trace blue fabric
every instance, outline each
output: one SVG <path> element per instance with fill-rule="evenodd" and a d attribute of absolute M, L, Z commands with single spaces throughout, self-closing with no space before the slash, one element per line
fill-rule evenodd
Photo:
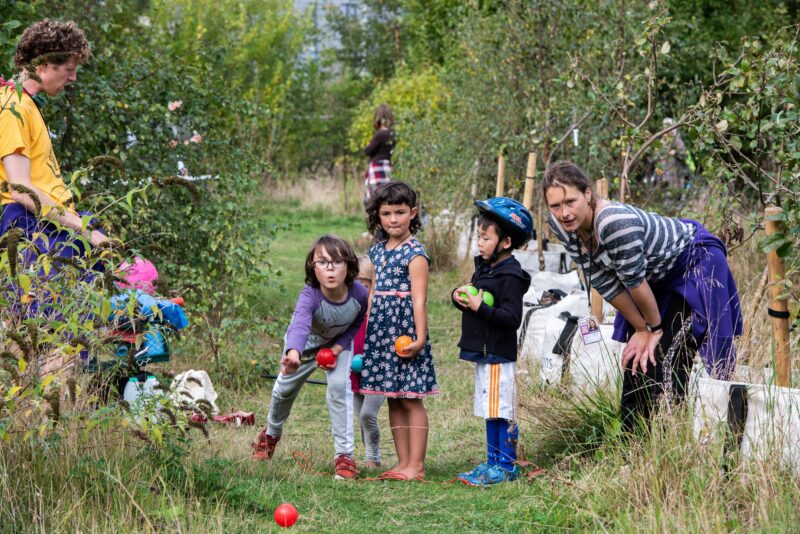
<path fill-rule="evenodd" d="M 692 333 L 708 371 L 713 377 L 725 380 L 729 378 L 735 365 L 736 357 L 733 340 L 743 332 L 743 321 L 737 287 L 727 262 L 727 252 L 721 240 L 712 234 L 699 222 L 687 219 L 680 219 L 685 223 L 695 226 L 696 231 L 692 242 L 679 258 L 669 274 L 662 280 L 650 286 L 655 296 L 662 318 L 668 307 L 673 294 L 681 295 L 693 312 Z M 627 342 L 635 330 L 619 312 L 616 317 L 612 339 L 621 342 Z"/>
<path fill-rule="evenodd" d="M 516 448 L 518 433 L 518 427 L 515 422 L 506 419 L 498 418 L 486 419 L 487 445 L 487 462 L 489 466 L 499 466 L 506 470 L 513 469 L 517 457 Z"/>
<path fill-rule="evenodd" d="M 4 234 L 13 227 L 22 229 L 26 238 L 31 241 L 35 233 L 41 234 L 33 241 L 40 250 L 47 253 L 54 251 L 58 257 L 70 258 L 83 256 L 87 251 L 83 241 L 75 238 L 69 231 L 57 228 L 54 224 L 44 219 L 37 219 L 35 215 L 27 211 L 20 203 L 11 203 L 4 206 L 0 223 L 0 235 Z M 32 251 L 26 254 L 25 261 L 30 262 L 34 257 Z"/>
<path fill-rule="evenodd" d="M 500 448 L 499 439 L 500 441 L 500 425 L 501 419 L 486 419 L 487 451 L 487 464 L 490 466 L 494 466 L 498 464 L 498 452 Z"/>
<path fill-rule="evenodd" d="M 159 310 L 164 320 L 171 326 L 178 330 L 185 328 L 189 323 L 184 311 L 179 305 L 166 299 L 157 299 L 150 295 L 142 291 L 137 289 L 134 293 L 140 312 L 149 320 L 153 320 L 154 316 L 154 310 Z M 114 320 L 114 311 L 126 310 L 131 293 L 129 292 L 116 295 L 111 298 L 112 313 L 109 317 L 109 320 Z"/>

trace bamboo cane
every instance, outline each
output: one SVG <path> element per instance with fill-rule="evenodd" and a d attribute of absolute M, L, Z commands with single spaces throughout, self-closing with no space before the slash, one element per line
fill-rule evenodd
<path fill-rule="evenodd" d="M 528 158 L 523 200 L 523 206 L 530 211 L 532 205 L 532 201 L 537 160 L 537 154 L 534 152 L 529 152 Z"/>
<path fill-rule="evenodd" d="M 503 196 L 504 191 L 505 169 L 505 161 L 504 156 L 500 155 L 498 157 L 498 165 L 496 187 L 496 192 L 495 196 L 499 197 Z"/>
<path fill-rule="evenodd" d="M 771 300 L 770 305 L 775 353 L 775 365 L 777 373 L 777 385 L 785 387 L 789 386 L 791 378 L 791 371 L 789 355 L 789 324 L 787 299 L 782 293 L 782 283 L 785 278 L 785 263 L 778 255 L 776 250 L 768 252 L 769 285 Z M 767 207 L 765 213 L 766 236 L 770 236 L 782 230 L 782 223 L 775 219 L 784 211 L 779 207 Z"/>

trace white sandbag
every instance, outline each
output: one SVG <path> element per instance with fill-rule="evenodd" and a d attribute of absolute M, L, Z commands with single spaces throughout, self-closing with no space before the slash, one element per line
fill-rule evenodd
<path fill-rule="evenodd" d="M 574 391 L 586 394 L 596 391 L 613 389 L 617 389 L 621 383 L 621 360 L 624 344 L 611 339 L 613 332 L 613 325 L 600 325 L 603 339 L 598 343 L 585 344 L 579 330 L 577 330 L 571 344 L 568 370 L 569 374 L 569 382 Z"/>
<path fill-rule="evenodd" d="M 800 390 L 775 386 L 753 385 L 748 387 L 747 404 L 747 415 L 741 447 L 742 454 L 746 457 L 764 461 L 768 458 L 778 459 L 783 467 L 800 471 Z"/>
<path fill-rule="evenodd" d="M 693 415 L 693 436 L 700 443 L 707 443 L 712 440 L 718 440 L 728 429 L 728 415 L 729 393 L 732 382 L 712 379 L 693 372 L 691 379 L 689 392 Z"/>
<path fill-rule="evenodd" d="M 561 313 L 566 311 L 571 315 L 582 316 L 588 314 L 588 301 L 585 294 L 569 295 L 554 305 L 531 312 L 530 308 L 523 308 L 523 323 L 517 333 L 517 339 L 521 341 L 519 345 L 520 359 L 530 359 L 536 362 L 541 362 L 542 345 L 546 326 L 545 318 L 550 317 L 558 318 Z"/>
<path fill-rule="evenodd" d="M 535 361 L 539 363 L 539 370 L 540 378 L 543 384 L 552 385 L 559 384 L 562 380 L 564 360 L 562 355 L 553 353 L 553 349 L 556 345 L 567 322 L 559 317 L 549 316 L 542 317 L 541 321 L 543 324 L 540 345 L 534 354 Z"/>
<path fill-rule="evenodd" d="M 541 297 L 543 292 L 553 289 L 558 289 L 568 294 L 579 292 L 585 292 L 581 284 L 577 271 L 574 270 L 563 274 L 551 272 L 537 272 L 533 274 L 530 288 L 523 297 L 523 302 L 539 303 Z"/>
<path fill-rule="evenodd" d="M 218 396 L 207 372 L 203 370 L 190 370 L 176 376 L 171 385 L 171 389 L 173 392 L 173 398 L 176 403 L 188 402 L 190 404 L 203 400 L 209 403 L 212 411 L 212 415 L 219 414 L 219 409 L 216 404 Z"/>

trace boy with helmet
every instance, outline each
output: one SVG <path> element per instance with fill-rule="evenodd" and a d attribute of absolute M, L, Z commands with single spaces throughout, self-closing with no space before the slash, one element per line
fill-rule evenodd
<path fill-rule="evenodd" d="M 523 246 L 533 235 L 532 215 L 519 203 L 504 196 L 474 202 L 480 213 L 477 225 L 479 255 L 475 259 L 475 270 L 470 283 L 454 290 L 451 295 L 453 303 L 462 313 L 462 335 L 459 343 L 461 359 L 475 363 L 475 385 L 474 414 L 486 420 L 487 460 L 468 472 L 459 474 L 458 479 L 470 486 L 486 486 L 516 479 L 519 475 L 519 467 L 515 465 L 517 433 L 515 410 L 517 342 L 516 333 L 522 321 L 523 297 L 531 283 L 531 276 L 522 269 L 512 251 Z"/>

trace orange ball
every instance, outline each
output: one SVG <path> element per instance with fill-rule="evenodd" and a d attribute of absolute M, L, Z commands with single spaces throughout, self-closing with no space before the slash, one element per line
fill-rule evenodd
<path fill-rule="evenodd" d="M 395 348 L 398 353 L 404 354 L 408 352 L 408 346 L 412 344 L 413 340 L 409 336 L 403 335 L 396 338 L 395 343 Z"/>

